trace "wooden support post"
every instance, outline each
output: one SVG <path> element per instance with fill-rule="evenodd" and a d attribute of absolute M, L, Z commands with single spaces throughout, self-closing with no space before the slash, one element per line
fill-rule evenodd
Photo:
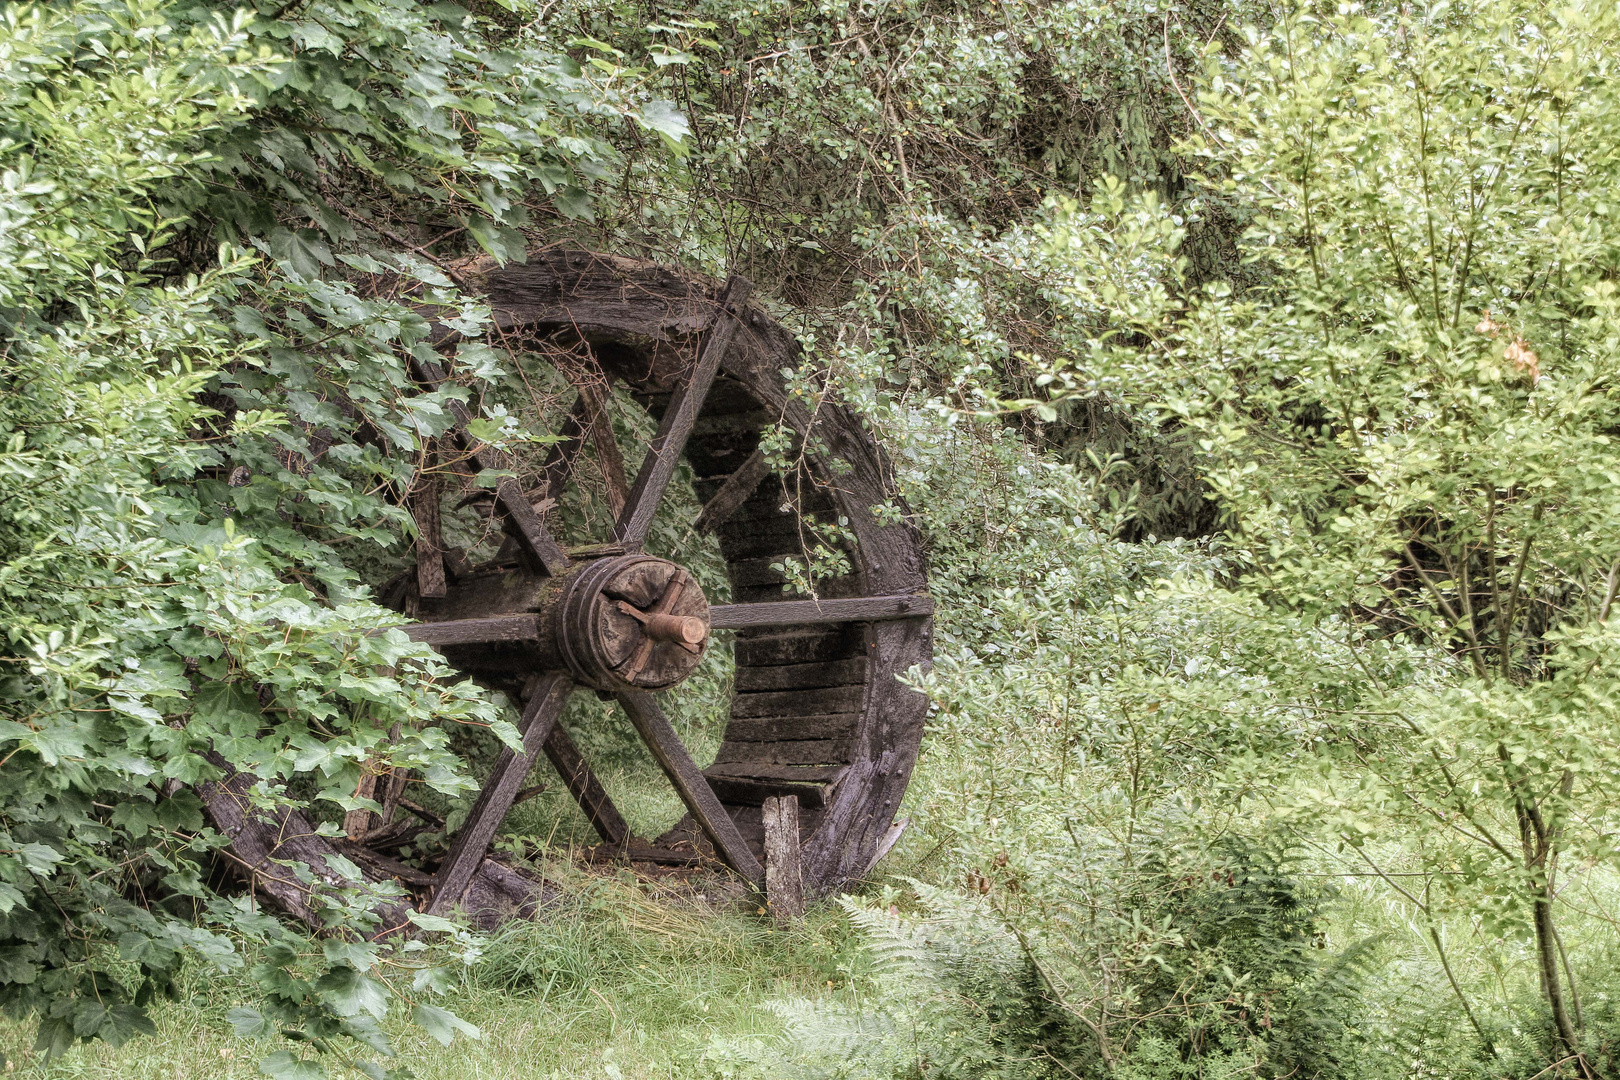
<path fill-rule="evenodd" d="M 357 808 L 346 812 L 344 819 L 344 831 L 350 840 L 360 842 L 371 829 L 373 814 L 369 809 Z M 368 761 L 363 774 L 354 793 L 356 798 L 374 799 L 378 778 L 377 774 L 371 770 L 372 762 Z"/>
<path fill-rule="evenodd" d="M 797 795 L 765 798 L 762 808 L 767 906 L 778 927 L 790 927 L 804 916 L 805 904 L 803 885 Z"/>
<path fill-rule="evenodd" d="M 417 527 L 415 546 L 419 595 L 426 598 L 443 598 L 446 594 L 446 577 L 442 546 L 440 518 L 440 483 L 438 475 L 432 471 L 438 457 L 430 444 L 423 457 L 423 467 L 418 474 L 415 487 L 410 496 L 412 513 Z"/>

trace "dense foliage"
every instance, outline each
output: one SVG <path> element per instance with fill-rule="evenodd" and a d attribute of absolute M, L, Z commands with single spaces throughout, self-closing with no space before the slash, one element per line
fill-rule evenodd
<path fill-rule="evenodd" d="M 239 1017 L 245 1030 L 270 1022 L 347 1059 L 343 1035 L 386 1057 L 391 1051 L 375 1022 L 402 1000 L 433 1033 L 450 1038 L 451 1015 L 427 1002 L 446 978 L 419 957 L 334 941 L 310 951 L 237 900 L 215 896 L 199 799 L 184 785 L 217 776 L 222 759 L 259 774 L 258 800 L 271 803 L 293 777 L 339 810 L 353 808 L 361 767 L 386 762 L 447 793 L 472 786 L 447 744 L 456 723 L 516 733 L 482 694 L 397 634 L 365 634 L 392 619 L 370 601 L 351 565 L 369 548 L 397 546 L 405 517 L 388 496 L 409 451 L 445 424 L 441 394 L 405 398 L 405 362 L 428 331 L 419 310 L 321 273 L 338 263 L 413 279 L 475 338 L 479 315 L 429 259 L 376 247 L 398 200 L 427 198 L 497 252 L 513 244 L 514 196 L 550 189 L 559 207 L 585 213 L 578 176 L 610 152 L 584 129 L 598 113 L 633 117 L 679 136 L 681 123 L 656 101 L 637 112 L 605 73 L 594 83 L 574 61 L 521 39 L 503 47 L 478 37 L 465 12 L 367 4 L 323 7 L 301 22 L 153 3 L 7 8 L 3 30 L 5 255 L 0 264 L 7 333 L 0 413 L 0 621 L 6 626 L 4 856 L 0 858 L 1 995 L 10 1009 L 43 1014 L 37 1048 L 57 1055 L 78 1039 L 121 1041 L 150 1026 L 142 1009 L 188 953 L 229 968 L 244 964 L 236 939 L 270 942 L 252 978 L 267 995 L 266 1020 Z M 326 915 L 335 926 L 367 927 L 365 897 L 332 895 Z M 290 1076 L 312 1068 L 285 1050 L 266 1066 Z M 473 344 L 458 359 L 487 366 L 489 349 Z M 471 140 L 464 117 L 479 117 L 488 135 Z"/>
<path fill-rule="evenodd" d="M 494 945 L 494 967 L 461 979 L 483 945 L 439 919 L 432 947 L 365 945 L 371 896 L 328 893 L 329 937 L 309 942 L 235 894 L 190 787 L 230 762 L 257 772 L 262 806 L 296 793 L 334 831 L 365 768 L 413 769 L 453 816 L 483 750 L 514 735 L 504 707 L 383 626 L 370 589 L 400 565 L 411 527 L 400 498 L 452 395 L 475 406 L 477 434 L 521 454 L 557 389 L 484 336 L 486 313 L 461 287 L 460 259 L 570 240 L 749 277 L 808 346 L 800 393 L 842 396 L 872 417 L 929 539 L 942 613 L 934 671 L 916 676 L 936 706 L 899 878 L 844 906 L 866 952 L 778 1005 L 782 1036 L 721 1039 L 684 1069 L 808 1076 L 1607 1076 L 1616 1073 L 1613 977 L 1617 566 L 1615 207 L 1620 205 L 1614 12 L 1592 6 L 979 3 L 550 4 L 319 0 L 242 7 L 163 0 L 7 6 L 0 32 L 0 891 L 0 1004 L 34 1020 L 42 1055 L 149 1031 L 151 1002 L 203 967 L 241 1003 L 228 1022 L 263 1045 L 270 1076 L 384 1075 L 406 1016 L 436 1040 L 471 1031 L 443 995 L 506 977 L 514 994 L 576 982 L 564 942 Z M 464 333 L 452 363 L 479 383 L 420 394 L 408 364 L 429 356 L 427 311 Z"/>

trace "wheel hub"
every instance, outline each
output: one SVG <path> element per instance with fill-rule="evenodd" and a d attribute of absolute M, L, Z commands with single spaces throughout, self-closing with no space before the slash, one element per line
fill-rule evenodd
<path fill-rule="evenodd" d="M 710 638 L 709 603 L 692 575 L 672 562 L 649 555 L 623 555 L 591 561 L 570 577 L 552 611 L 554 641 L 568 670 L 577 682 L 605 691 L 658 690 L 673 686 L 688 677 L 702 660 Z"/>

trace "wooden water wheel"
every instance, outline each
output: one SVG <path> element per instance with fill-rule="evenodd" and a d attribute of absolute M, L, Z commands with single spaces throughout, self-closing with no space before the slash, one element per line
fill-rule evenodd
<path fill-rule="evenodd" d="M 464 905 L 486 924 L 532 906 L 533 891 L 485 853 L 534 764 L 547 757 L 608 849 L 627 856 L 685 851 L 714 859 L 761 889 L 768 874 L 801 877 L 807 895 L 826 894 L 865 874 L 899 836 L 895 818 L 919 748 L 926 701 L 899 678 L 930 657 L 931 612 L 919 535 L 902 517 L 886 458 L 854 415 L 836 404 L 809 406 L 788 394 L 782 372 L 801 364 L 797 341 L 747 300 L 748 283 L 735 278 L 722 288 L 655 264 L 582 252 L 546 252 L 521 265 L 474 264 L 465 281 L 488 297 L 501 341 L 590 357 L 567 373 L 577 396 L 541 467 L 524 476 L 515 461 L 472 436 L 464 408 L 439 448 L 469 470 L 512 472 L 493 487 L 488 510 L 506 536 L 496 557 L 476 566 L 443 547 L 434 485 L 419 484 L 412 503 L 420 529 L 417 564 L 392 599 L 417 620 L 406 629 L 474 678 L 522 703 L 523 753 L 502 749 L 475 805 L 431 874 L 400 866 L 354 842 L 280 839 L 304 831 L 286 820 L 256 821 L 239 799 L 244 776 L 205 787 L 204 800 L 243 864 L 260 870 L 260 886 L 302 916 L 310 889 L 261 879 L 281 859 L 312 863 L 322 878 L 324 853 L 336 849 L 373 876 L 403 881 L 430 914 Z M 681 824 L 653 842 L 635 838 L 558 719 L 571 693 L 594 692 L 617 702 L 688 810 Z M 665 717 L 658 697 L 678 694 L 720 631 L 734 633 L 735 678 L 724 740 L 714 763 L 700 769 Z M 713 605 L 680 560 L 655 557 L 642 550 L 655 514 L 683 458 L 703 508 L 694 525 L 716 539 L 730 581 L 731 603 Z M 547 524 L 564 484 L 603 483 L 613 523 L 588 546 L 563 547 Z M 609 410 L 628 399 L 658 422 L 633 476 L 620 462 Z M 839 575 L 819 580 L 810 596 L 784 593 L 786 561 L 804 557 L 812 542 L 833 548 Z M 458 375 L 425 362 L 414 374 L 427 387 Z M 595 468 L 573 468 L 590 448 Z M 395 926 L 403 908 L 382 913 Z"/>

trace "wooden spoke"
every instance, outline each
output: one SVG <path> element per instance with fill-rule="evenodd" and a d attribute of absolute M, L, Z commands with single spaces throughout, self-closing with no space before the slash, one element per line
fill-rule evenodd
<path fill-rule="evenodd" d="M 539 484 L 528 492 L 529 505 L 539 515 L 546 501 L 558 498 L 578 462 L 579 454 L 588 436 L 596 450 L 607 483 L 606 494 L 610 512 L 616 518 L 622 511 L 625 496 L 624 467 L 617 443 L 613 438 L 610 418 L 607 412 L 606 393 L 611 386 L 611 377 L 601 383 L 576 383 L 579 394 L 558 432 L 558 441 L 552 446 L 541 472 Z M 515 536 L 508 538 L 497 555 L 496 562 L 509 562 L 518 554 L 519 542 Z"/>
<path fill-rule="evenodd" d="M 864 621 L 883 621 L 924 617 L 934 614 L 934 600 L 925 594 L 834 599 L 770 602 L 716 606 L 710 608 L 710 626 L 715 630 Z"/>
<path fill-rule="evenodd" d="M 410 624 L 401 627 L 412 640 L 435 646 L 518 642 L 539 640 L 541 629 L 537 616 L 530 614 L 511 615 Z"/>
<path fill-rule="evenodd" d="M 763 886 L 764 876 L 763 868 L 679 739 L 652 696 L 642 692 L 623 692 L 616 695 L 638 733 L 649 748 L 697 823 L 725 862 L 744 878 L 758 886 Z"/>
<path fill-rule="evenodd" d="M 694 527 L 700 532 L 710 532 L 726 521 L 747 501 L 770 471 L 762 450 L 756 449 L 743 465 L 728 477 L 719 490 L 707 503 L 694 523 Z"/>
<path fill-rule="evenodd" d="M 623 514 L 628 495 L 623 459 L 615 437 L 607 404 L 606 385 L 597 383 L 582 382 L 576 385 L 579 395 L 576 407 L 582 415 L 583 426 L 589 433 L 605 481 L 605 493 L 610 512 L 616 520 Z"/>
<path fill-rule="evenodd" d="M 508 528 L 534 571 L 550 576 L 558 574 L 568 567 L 569 559 L 552 537 L 515 480 L 509 477 L 501 480 L 495 491 L 496 510 L 505 517 Z M 452 433 L 480 470 L 506 470 L 510 464 L 507 456 L 477 439 L 466 429 L 473 417 L 461 402 L 451 399 L 446 404 L 456 422 Z M 446 376 L 442 368 L 430 361 L 415 361 L 419 377 L 432 388 L 445 382 Z"/>
<path fill-rule="evenodd" d="M 504 514 L 521 548 L 526 554 L 533 570 L 552 576 L 560 574 L 571 564 L 568 556 L 552 537 L 517 482 L 509 477 L 502 480 L 496 489 L 497 509 Z"/>
<path fill-rule="evenodd" d="M 493 836 L 509 810 L 536 757 L 552 733 L 573 685 L 564 675 L 535 676 L 527 690 L 527 701 L 522 720 L 523 754 L 504 747 L 497 758 L 490 780 L 486 783 L 465 823 L 459 830 L 434 879 L 428 914 L 442 915 L 460 901 L 483 860 Z"/>
<path fill-rule="evenodd" d="M 740 326 L 739 317 L 752 286 L 745 278 L 732 277 L 717 300 L 717 310 L 686 381 L 674 392 L 613 531 L 613 539 L 634 550 L 640 548 L 649 530 L 658 505 L 678 463 L 724 355 Z"/>
<path fill-rule="evenodd" d="M 563 727 L 559 724 L 554 726 L 543 747 L 545 754 L 562 778 L 594 829 L 605 843 L 624 844 L 630 840 L 629 828 L 599 780 L 586 764 L 578 749 Z"/>
<path fill-rule="evenodd" d="M 562 490 L 577 458 L 585 437 L 583 425 L 584 407 L 583 402 L 577 401 L 558 430 L 558 441 L 553 444 L 541 471 L 539 485 L 527 493 L 530 505 L 538 516 L 548 499 L 554 499 Z M 520 544 L 515 536 L 508 536 L 496 556 L 496 563 L 509 563 L 519 558 Z"/>

